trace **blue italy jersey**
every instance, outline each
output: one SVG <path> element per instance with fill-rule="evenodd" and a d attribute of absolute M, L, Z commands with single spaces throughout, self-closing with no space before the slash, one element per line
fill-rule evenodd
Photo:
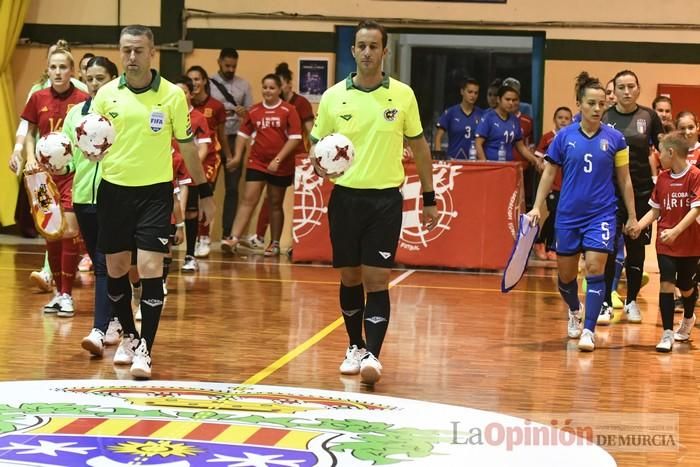
<path fill-rule="evenodd" d="M 629 163 L 629 150 L 624 136 L 618 131 L 602 124 L 596 134 L 590 137 L 583 132 L 580 123 L 574 123 L 560 130 L 549 147 L 545 156 L 548 161 L 562 167 L 563 179 L 559 203 L 557 207 L 556 228 L 566 228 L 579 227 L 602 215 L 616 213 L 617 200 L 615 189 L 615 168 Z"/>
<path fill-rule="evenodd" d="M 503 146 L 506 156 L 506 160 L 513 161 L 513 147 L 516 142 L 522 139 L 522 133 L 519 118 L 512 114 L 508 115 L 507 119 L 502 119 L 495 110 L 484 113 L 477 127 L 476 136 L 485 139 L 484 149 L 487 160 L 497 161 L 499 149 Z"/>
<path fill-rule="evenodd" d="M 468 116 L 459 103 L 445 110 L 439 119 L 436 126 L 446 131 L 448 138 L 448 144 L 447 155 L 454 159 L 468 159 L 469 151 L 472 143 L 475 139 L 476 129 L 481 119 L 483 111 L 476 106 Z"/>

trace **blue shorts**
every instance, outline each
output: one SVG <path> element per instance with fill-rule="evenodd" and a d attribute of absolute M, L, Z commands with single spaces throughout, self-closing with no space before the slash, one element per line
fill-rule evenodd
<path fill-rule="evenodd" d="M 614 251 L 616 238 L 616 218 L 613 213 L 612 215 L 598 217 L 582 226 L 574 228 L 566 227 L 556 227 L 555 231 L 556 241 L 556 254 L 563 256 L 572 256 L 583 251 L 596 251 L 610 254 Z"/>

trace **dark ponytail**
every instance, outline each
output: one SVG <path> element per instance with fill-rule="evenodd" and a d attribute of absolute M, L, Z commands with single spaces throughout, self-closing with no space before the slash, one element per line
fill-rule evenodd
<path fill-rule="evenodd" d="M 275 74 L 283 80 L 287 82 L 292 82 L 292 74 L 289 68 L 289 66 L 286 62 L 282 62 L 276 66 L 275 70 Z"/>
<path fill-rule="evenodd" d="M 586 89 L 601 89 L 605 94 L 605 89 L 601 83 L 598 79 L 589 75 L 587 71 L 582 71 L 576 78 L 575 90 L 576 98 L 577 102 L 582 102 Z"/>

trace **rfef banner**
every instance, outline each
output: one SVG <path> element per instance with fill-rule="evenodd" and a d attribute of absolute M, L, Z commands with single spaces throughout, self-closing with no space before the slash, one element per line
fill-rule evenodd
<path fill-rule="evenodd" d="M 421 227 L 422 200 L 420 181 L 413 163 L 405 163 L 405 179 L 402 188 L 404 203 L 402 232 L 396 257 L 397 263 L 412 266 L 436 266 L 475 269 L 501 269 L 505 267 L 518 229 L 519 214 L 524 206 L 522 191 L 522 169 L 519 163 L 489 162 L 437 162 L 433 162 L 433 180 L 439 216 L 435 229 L 428 231 Z M 316 177 L 308 158 L 298 161 L 295 178 L 293 229 L 293 261 L 298 262 L 318 261 L 330 262 L 332 258 L 327 216 L 327 206 L 334 183 Z"/>

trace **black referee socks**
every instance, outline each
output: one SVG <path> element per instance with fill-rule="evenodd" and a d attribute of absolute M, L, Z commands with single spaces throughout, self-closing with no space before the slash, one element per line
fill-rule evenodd
<path fill-rule="evenodd" d="M 346 328 L 349 338 L 350 346 L 355 345 L 359 348 L 365 348 L 365 344 L 362 333 L 362 322 L 365 306 L 365 298 L 363 284 L 351 287 L 346 286 L 341 283 L 339 294 L 340 304 Z"/>
<path fill-rule="evenodd" d="M 158 327 L 164 299 L 163 286 L 163 280 L 160 276 L 155 278 L 141 279 L 143 291 L 141 298 L 141 311 L 142 315 L 141 330 L 141 337 L 146 339 L 147 346 L 150 353 L 154 341 Z"/>
<path fill-rule="evenodd" d="M 390 317 L 390 301 L 388 289 L 377 292 L 368 292 L 365 310 L 364 326 L 367 343 L 367 349 L 378 359 L 388 326 Z"/>
<path fill-rule="evenodd" d="M 126 275 L 116 278 L 108 276 L 107 282 L 107 292 L 111 304 L 113 315 L 118 318 L 123 330 L 124 335 L 132 334 L 138 338 L 138 333 L 136 330 L 131 307 L 131 297 L 132 299 L 131 284 L 127 273 Z"/>

